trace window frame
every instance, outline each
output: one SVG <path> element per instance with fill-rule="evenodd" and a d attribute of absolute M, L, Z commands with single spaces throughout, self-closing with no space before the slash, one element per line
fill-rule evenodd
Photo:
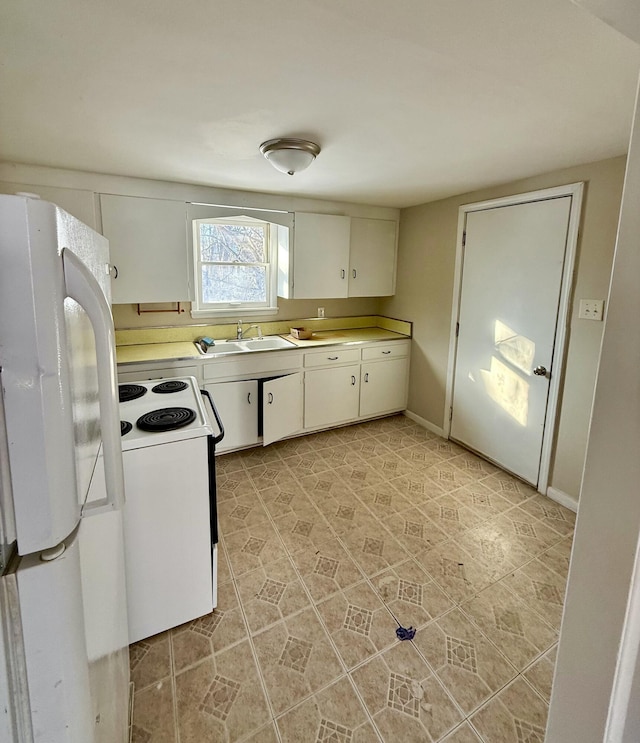
<path fill-rule="evenodd" d="M 277 244 L 276 225 L 270 222 L 242 214 L 237 216 L 214 216 L 193 219 L 193 264 L 195 291 L 195 296 L 191 312 L 192 317 L 241 316 L 274 314 L 278 313 L 277 300 Z M 220 224 L 258 226 L 265 228 L 265 263 L 241 263 L 247 266 L 265 266 L 266 274 L 266 300 L 262 302 L 239 301 L 206 303 L 202 298 L 202 265 L 237 265 L 228 261 L 201 261 L 200 224 Z"/>

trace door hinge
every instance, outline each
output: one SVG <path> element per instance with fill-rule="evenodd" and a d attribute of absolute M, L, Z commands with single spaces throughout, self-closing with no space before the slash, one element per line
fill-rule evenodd
<path fill-rule="evenodd" d="M 467 230 L 463 231 L 462 242 L 462 246 L 463 248 L 466 247 L 466 235 L 467 235 L 466 231 Z"/>
<path fill-rule="evenodd" d="M 460 325 L 458 321 L 456 324 L 456 330 L 455 334 L 457 338 L 459 335 L 459 333 Z"/>
<path fill-rule="evenodd" d="M 449 415 L 449 421 L 451 421 L 453 416 L 453 408 L 451 405 Z"/>

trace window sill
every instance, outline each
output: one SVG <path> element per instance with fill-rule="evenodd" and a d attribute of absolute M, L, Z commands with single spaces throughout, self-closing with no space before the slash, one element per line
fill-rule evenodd
<path fill-rule="evenodd" d="M 235 319 L 245 317 L 277 315 L 280 309 L 277 307 L 264 307 L 252 309 L 244 308 L 233 309 L 233 307 L 229 307 L 222 309 L 210 309 L 196 310 L 192 309 L 190 313 L 192 318 L 231 318 Z"/>

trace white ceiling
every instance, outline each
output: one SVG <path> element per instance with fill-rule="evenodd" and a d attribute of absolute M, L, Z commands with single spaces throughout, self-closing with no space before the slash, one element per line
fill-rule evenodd
<path fill-rule="evenodd" d="M 22 0 L 5 2 L 0 13 L 0 159 L 7 161 L 390 206 L 407 206 L 546 171 L 618 155 L 626 151 L 640 60 L 640 47 L 568 0 L 209 0 Z M 291 177 L 275 171 L 257 150 L 261 141 L 278 136 L 302 136 L 320 143 L 323 151 L 308 170 Z"/>

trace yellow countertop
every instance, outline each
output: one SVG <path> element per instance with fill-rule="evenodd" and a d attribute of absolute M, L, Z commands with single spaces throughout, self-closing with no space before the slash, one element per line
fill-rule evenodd
<path fill-rule="evenodd" d="M 118 364 L 127 364 L 162 361 L 190 360 L 194 361 L 199 360 L 207 361 L 207 357 L 198 352 L 193 342 L 181 341 L 175 342 L 116 346 Z M 409 339 L 407 335 L 377 327 L 337 330 L 330 330 L 314 332 L 312 338 L 308 340 L 298 340 L 289 335 L 282 336 L 293 343 L 295 347 L 302 348 L 306 350 L 329 345 L 350 344 Z M 270 351 L 258 351 L 255 353 L 265 353 Z M 214 362 L 213 358 L 209 357 L 209 361 Z"/>

